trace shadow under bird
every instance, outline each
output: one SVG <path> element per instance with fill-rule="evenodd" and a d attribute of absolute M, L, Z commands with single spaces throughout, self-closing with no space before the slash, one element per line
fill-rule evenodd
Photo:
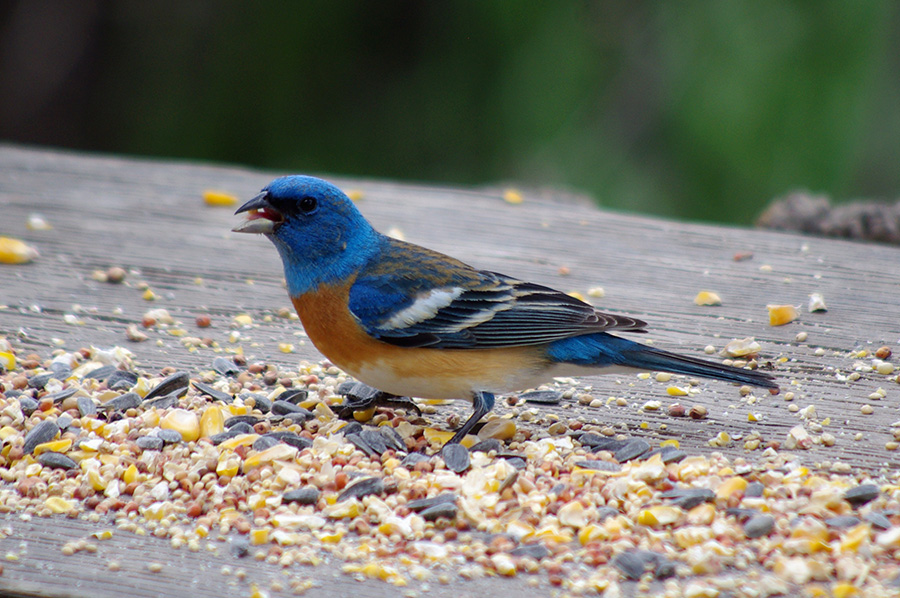
<path fill-rule="evenodd" d="M 232 230 L 236 232 L 263 234 L 274 243 L 282 260 L 289 295 L 309 338 L 321 353 L 344 371 L 390 396 L 471 400 L 475 411 L 447 443 L 459 443 L 494 405 L 495 394 L 515 392 L 534 387 L 558 377 L 629 371 L 662 371 L 775 389 L 779 388 L 770 374 L 755 370 L 742 369 L 657 349 L 610 333 L 645 333 L 646 323 L 632 317 L 602 313 L 586 303 L 554 289 L 490 271 L 479 270 L 449 256 L 381 234 L 373 228 L 344 193 L 334 185 L 314 177 L 294 175 L 277 178 L 235 213 L 246 213 L 246 220 Z"/>

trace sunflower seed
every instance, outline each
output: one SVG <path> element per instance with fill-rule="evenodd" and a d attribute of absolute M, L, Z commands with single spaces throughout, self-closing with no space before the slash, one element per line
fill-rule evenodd
<path fill-rule="evenodd" d="M 162 380 L 159 384 L 148 392 L 144 397 L 144 402 L 149 401 L 155 398 L 164 396 L 175 393 L 176 398 L 184 395 L 187 391 L 190 380 L 190 375 L 186 372 L 177 372 Z"/>
<path fill-rule="evenodd" d="M 337 503 L 350 498 L 355 498 L 360 499 L 366 496 L 373 495 L 381 495 L 384 491 L 383 481 L 379 477 L 369 477 L 363 478 L 344 489 L 337 498 Z"/>
<path fill-rule="evenodd" d="M 35 447 L 39 445 L 54 439 L 59 432 L 59 427 L 54 421 L 48 420 L 43 420 L 32 428 L 25 437 L 23 448 L 24 453 L 29 454 L 33 452 Z"/>
<path fill-rule="evenodd" d="M 468 469 L 470 465 L 469 451 L 459 444 L 445 444 L 441 451 L 441 456 L 448 469 L 456 473 L 460 473 Z"/>

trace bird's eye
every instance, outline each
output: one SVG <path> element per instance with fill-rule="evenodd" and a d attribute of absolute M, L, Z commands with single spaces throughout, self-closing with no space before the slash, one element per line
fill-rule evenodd
<path fill-rule="evenodd" d="M 317 207 L 317 200 L 313 197 L 307 197 L 302 198 L 299 202 L 299 209 L 304 213 L 309 214 L 315 211 Z"/>

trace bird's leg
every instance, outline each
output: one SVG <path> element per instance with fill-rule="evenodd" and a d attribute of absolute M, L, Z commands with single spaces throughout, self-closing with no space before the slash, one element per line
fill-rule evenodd
<path fill-rule="evenodd" d="M 470 417 L 446 444 L 451 444 L 460 443 L 462 440 L 487 413 L 490 412 L 494 404 L 494 395 L 487 392 L 479 391 L 474 393 L 473 398 L 473 406 L 474 412 Z"/>
<path fill-rule="evenodd" d="M 375 407 L 389 407 L 413 410 L 420 416 L 422 411 L 410 398 L 402 397 L 381 391 L 358 382 L 344 398 L 344 403 L 339 407 L 338 416 L 344 419 L 353 419 L 353 413 Z"/>

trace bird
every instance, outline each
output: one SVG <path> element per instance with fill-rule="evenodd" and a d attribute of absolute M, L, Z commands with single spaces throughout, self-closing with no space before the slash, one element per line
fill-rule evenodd
<path fill-rule="evenodd" d="M 492 271 L 477 269 L 453 257 L 379 233 L 340 188 L 320 178 L 302 175 L 277 177 L 234 213 L 246 216 L 232 231 L 265 235 L 275 246 L 282 261 L 288 294 L 310 341 L 332 364 L 387 396 L 469 400 L 473 404 L 472 414 L 445 444 L 459 443 L 494 406 L 496 396 L 534 388 L 557 377 L 573 377 L 613 372 L 662 371 L 778 390 L 778 384 L 770 373 L 725 365 L 641 344 L 618 334 L 646 332 L 647 323 L 634 317 L 605 313 L 561 291 Z"/>

